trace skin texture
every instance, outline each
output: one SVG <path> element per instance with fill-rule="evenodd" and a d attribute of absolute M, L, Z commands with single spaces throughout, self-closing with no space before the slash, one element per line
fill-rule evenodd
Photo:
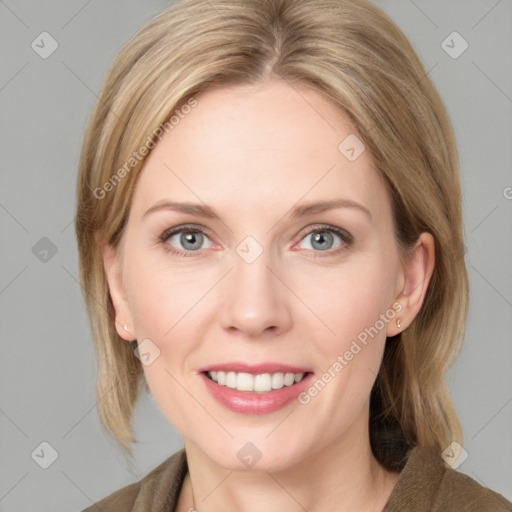
<path fill-rule="evenodd" d="M 351 162 L 337 149 L 343 138 L 357 133 L 346 116 L 316 92 L 277 80 L 256 86 L 217 86 L 196 97 L 198 104 L 152 151 L 139 178 L 119 252 L 106 245 L 103 254 L 120 337 L 127 340 L 148 338 L 160 349 L 160 356 L 143 370 L 152 394 L 164 414 L 184 437 L 190 471 L 180 497 L 179 510 L 186 510 L 194 504 L 199 511 L 227 510 L 358 511 L 382 510 L 399 475 L 385 470 L 372 455 L 368 434 L 369 395 L 381 363 L 386 337 L 397 334 L 396 317 L 401 318 L 401 331 L 409 325 L 421 307 L 434 264 L 434 242 L 431 235 L 423 232 L 408 263 L 401 267 L 393 235 L 391 201 L 367 150 Z M 276 412 L 256 417 L 233 412 L 213 401 L 196 370 L 206 365 L 230 361 L 277 362 L 312 368 L 318 378 L 346 351 L 360 332 L 369 327 L 398 301 L 403 309 L 305 406 L 296 401 Z M 295 219 L 288 217 L 290 209 L 305 202 L 348 198 L 367 207 L 372 218 L 355 208 L 335 209 Z M 195 202 L 215 207 L 222 221 L 163 209 L 144 215 L 149 208 L 164 200 Z M 162 243 L 159 238 L 166 229 L 191 224 L 205 228 L 206 236 L 198 241 L 199 252 L 177 234 Z M 264 251 L 253 263 L 247 263 L 235 250 L 247 236 L 252 236 Z M 317 224 L 339 227 L 354 238 L 349 246 L 334 233 L 321 245 L 315 244 L 312 231 L 326 231 Z M 263 457 L 251 468 L 246 468 L 236 454 L 248 441 L 257 446 Z M 185 252 L 188 256 L 165 252 L 165 247 Z M 118 326 L 128 323 L 128 332 Z"/>

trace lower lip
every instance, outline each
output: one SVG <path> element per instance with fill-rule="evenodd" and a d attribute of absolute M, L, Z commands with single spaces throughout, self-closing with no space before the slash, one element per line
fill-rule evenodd
<path fill-rule="evenodd" d="M 205 373 L 201 373 L 200 375 L 204 382 L 207 389 L 220 404 L 235 412 L 253 415 L 259 415 L 272 413 L 285 407 L 297 398 L 299 394 L 307 388 L 314 377 L 314 373 L 309 373 L 299 382 L 291 386 L 285 386 L 280 389 L 262 393 L 244 391 L 240 391 L 218 384 L 209 378 Z"/>

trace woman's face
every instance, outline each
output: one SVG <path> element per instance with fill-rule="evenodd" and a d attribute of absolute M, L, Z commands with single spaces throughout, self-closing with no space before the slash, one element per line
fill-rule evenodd
<path fill-rule="evenodd" d="M 381 363 L 386 337 L 398 333 L 396 308 L 405 281 L 393 235 L 390 198 L 348 118 L 314 91 L 277 81 L 256 87 L 243 86 L 217 87 L 196 97 L 198 104 L 158 144 L 147 159 L 136 188 L 122 241 L 119 267 L 111 266 L 113 252 L 105 251 L 105 261 L 118 324 L 128 323 L 129 333 L 118 331 L 126 339 L 138 338 L 147 383 L 162 411 L 188 443 L 225 468 L 241 469 L 254 459 L 260 469 L 274 470 L 292 465 L 343 439 L 347 448 L 367 438 L 368 398 Z M 228 386 L 211 381 L 203 370 L 225 371 Z M 344 200 L 353 205 L 329 208 L 303 206 Z M 257 383 L 257 392 L 233 390 L 235 384 L 249 388 Z M 187 213 L 169 203 L 194 204 Z"/>

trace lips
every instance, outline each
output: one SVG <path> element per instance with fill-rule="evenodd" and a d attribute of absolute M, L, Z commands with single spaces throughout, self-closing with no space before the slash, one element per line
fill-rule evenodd
<path fill-rule="evenodd" d="M 308 368 L 275 363 L 267 363 L 252 365 L 244 363 L 223 363 L 202 368 L 198 372 L 207 390 L 218 403 L 234 412 L 254 415 L 271 413 L 285 407 L 295 400 L 300 393 L 310 385 L 314 377 L 313 372 Z"/>

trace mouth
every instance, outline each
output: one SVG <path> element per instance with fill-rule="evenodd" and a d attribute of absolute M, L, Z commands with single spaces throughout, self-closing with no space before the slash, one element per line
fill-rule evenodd
<path fill-rule="evenodd" d="M 217 384 L 237 391 L 259 393 L 266 393 L 286 387 L 291 387 L 299 383 L 312 372 L 274 372 L 256 373 L 240 372 L 216 370 L 202 372 L 206 377 Z"/>
<path fill-rule="evenodd" d="M 311 385 L 315 378 L 312 368 L 296 366 L 275 362 L 270 362 L 251 364 L 240 361 L 233 361 L 209 365 L 196 370 L 207 392 L 215 401 L 225 408 L 237 413 L 252 415 L 261 415 L 270 414 L 293 404 L 301 393 Z"/>

